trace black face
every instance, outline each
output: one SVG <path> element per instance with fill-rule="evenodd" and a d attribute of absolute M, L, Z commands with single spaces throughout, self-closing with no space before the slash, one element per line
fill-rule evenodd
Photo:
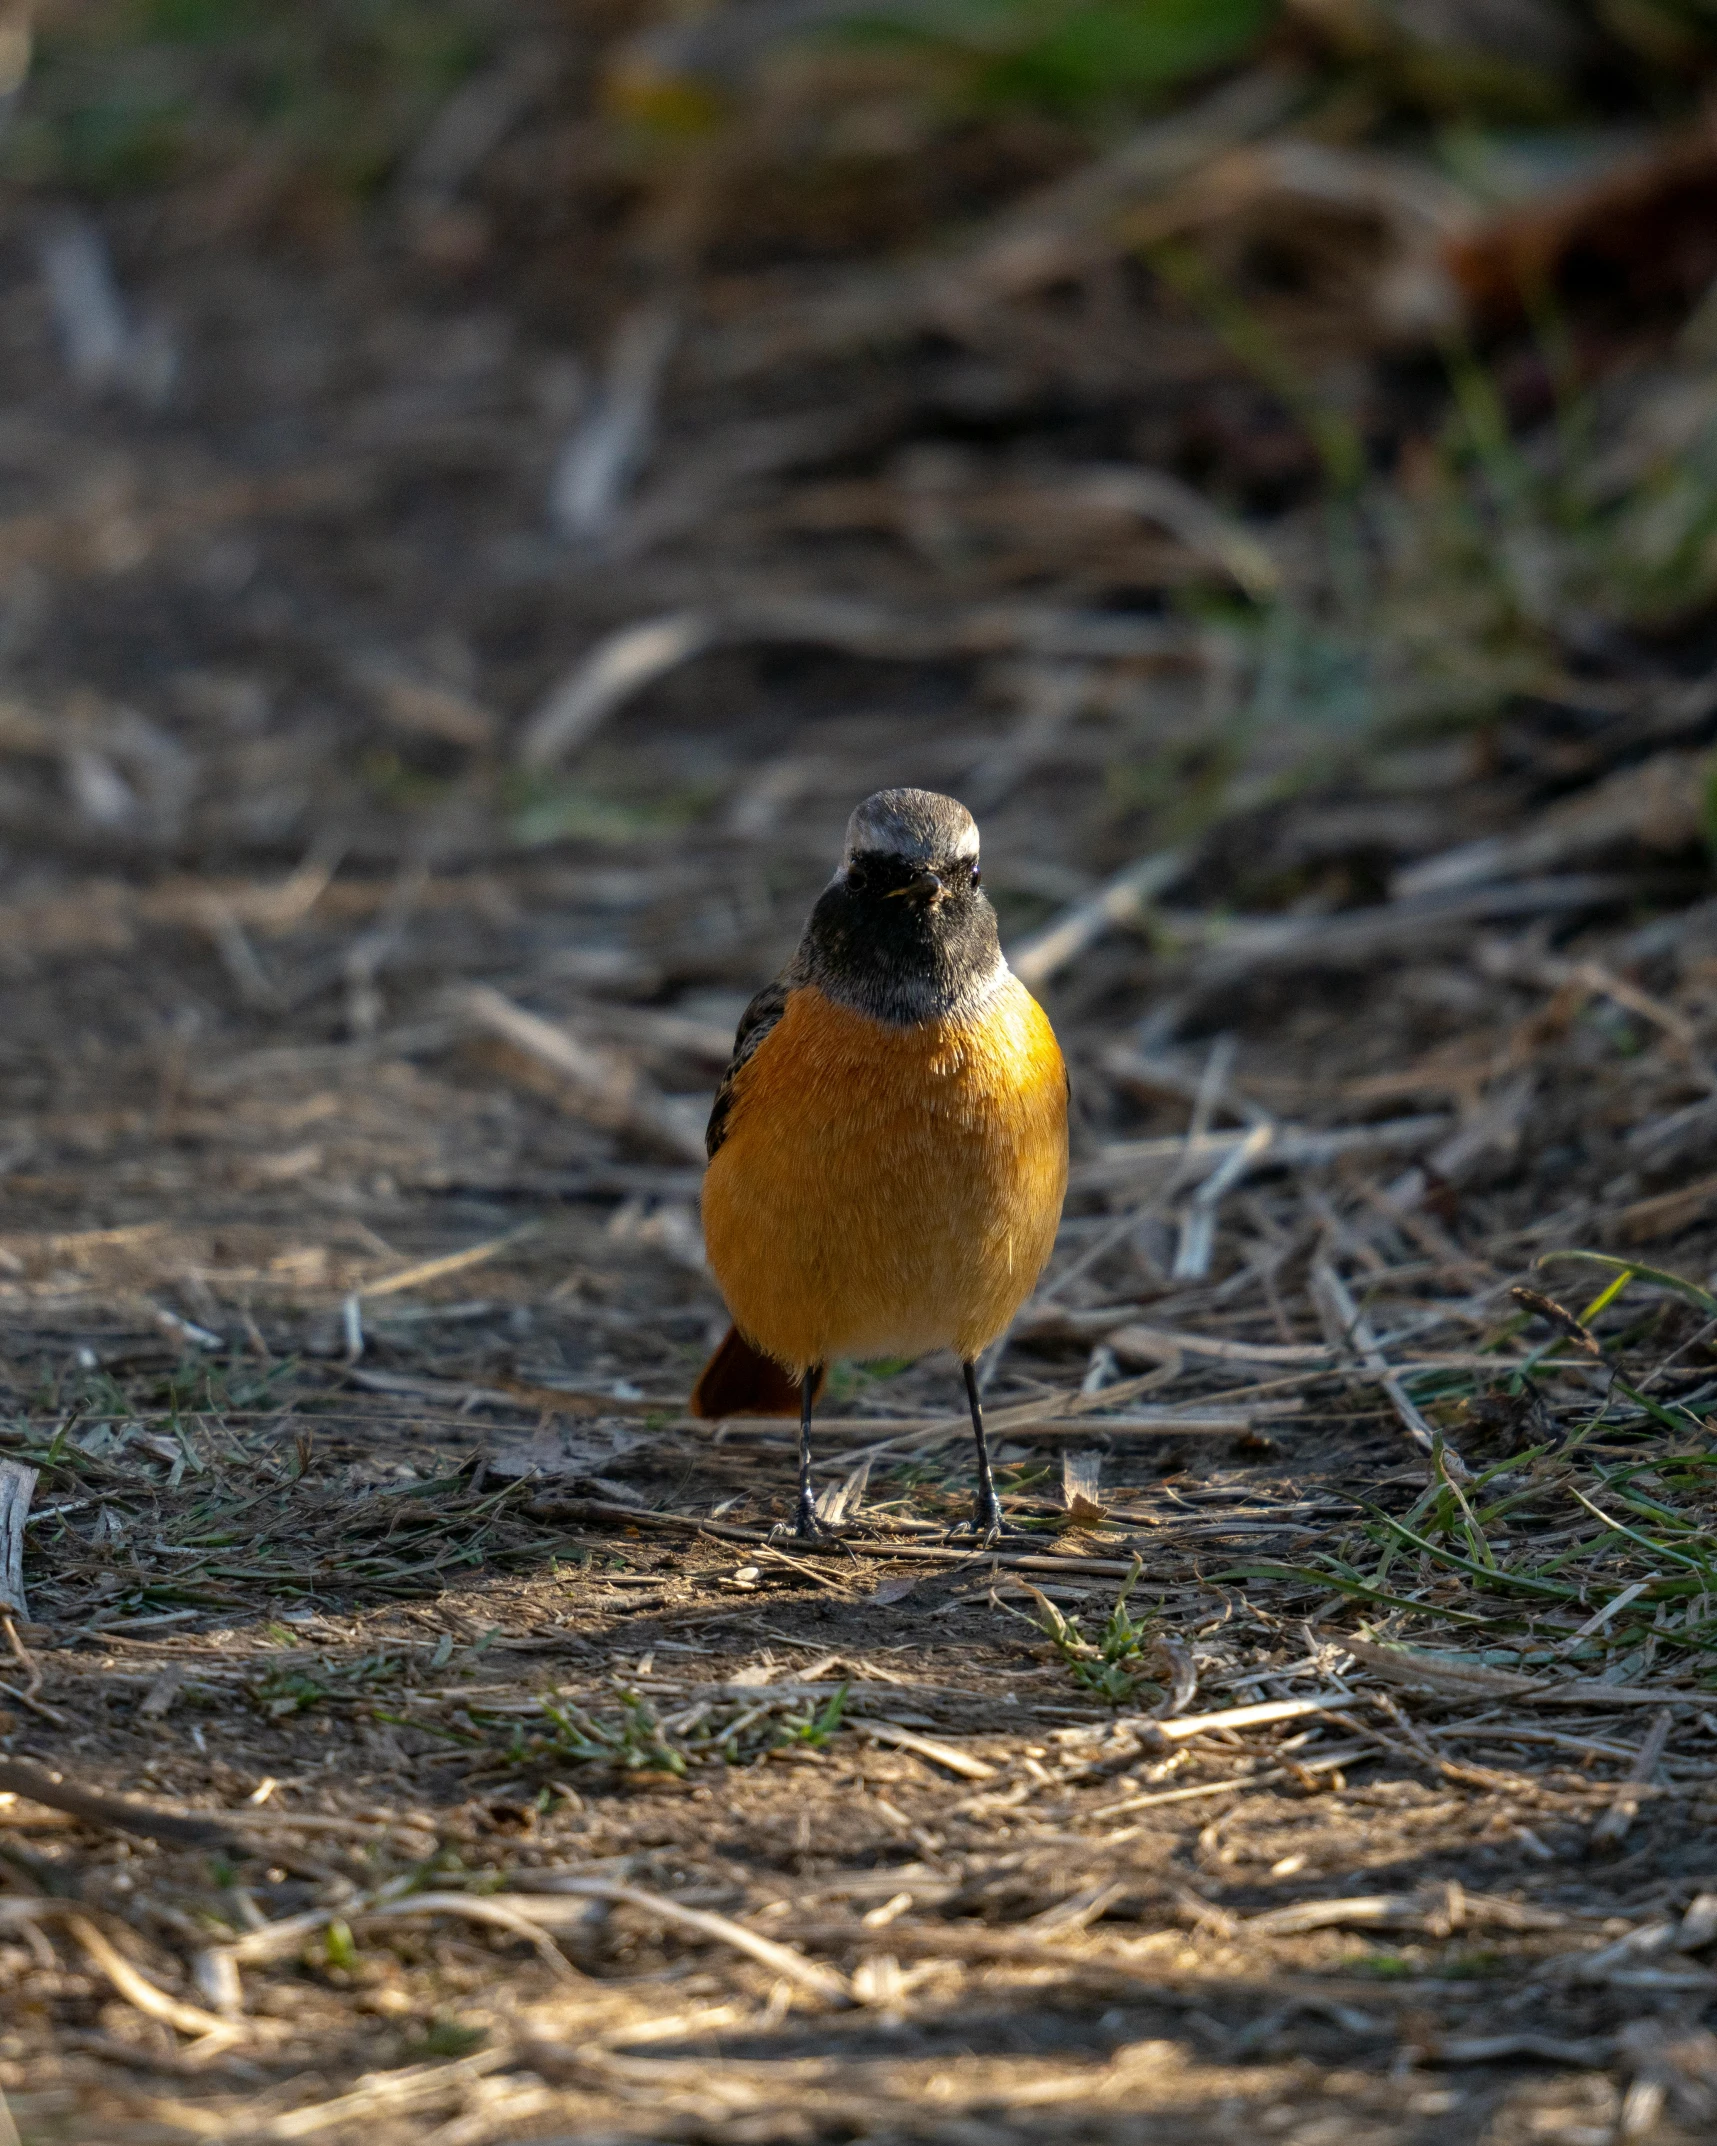
<path fill-rule="evenodd" d="M 1000 957 L 995 915 L 983 893 L 976 860 L 947 857 L 928 863 L 891 852 L 863 851 L 851 858 L 845 871 L 820 897 L 807 928 L 804 950 L 812 981 L 879 1019 L 907 1024 L 955 1011 L 994 973 Z"/>
<path fill-rule="evenodd" d="M 851 859 L 845 871 L 845 888 L 851 895 L 877 900 L 903 901 L 911 907 L 937 911 L 951 900 L 977 891 L 982 881 L 976 859 L 943 859 L 929 864 L 895 854 L 880 852 L 863 852 Z"/>

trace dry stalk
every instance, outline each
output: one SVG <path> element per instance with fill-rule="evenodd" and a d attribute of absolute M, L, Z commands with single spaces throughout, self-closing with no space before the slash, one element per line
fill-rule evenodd
<path fill-rule="evenodd" d="M 244 1845 L 213 1820 L 142 1805 L 72 1782 L 27 1759 L 0 1756 L 0 1787 L 94 1824 L 177 1845 L 218 1850 L 241 1856 L 246 1852 Z"/>
<path fill-rule="evenodd" d="M 0 1902 L 0 1920 L 15 1925 L 28 1920 L 59 1919 L 120 1996 L 142 2013 L 195 2040 L 200 2050 L 208 2054 L 243 2037 L 249 2029 L 181 2001 L 163 1990 L 123 1957 L 85 1912 L 68 1902 L 40 1896 Z"/>

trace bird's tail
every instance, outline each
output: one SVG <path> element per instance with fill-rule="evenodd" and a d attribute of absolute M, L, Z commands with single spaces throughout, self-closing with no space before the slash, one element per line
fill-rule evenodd
<path fill-rule="evenodd" d="M 704 1419 L 739 1415 L 798 1415 L 800 1408 L 800 1384 L 784 1367 L 754 1347 L 732 1326 L 700 1374 L 689 1400 L 690 1414 Z M 820 1392 L 824 1375 L 819 1369 L 815 1391 Z"/>

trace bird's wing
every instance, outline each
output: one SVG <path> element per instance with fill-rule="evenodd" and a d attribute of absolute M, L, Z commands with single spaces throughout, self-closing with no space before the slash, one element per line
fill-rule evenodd
<path fill-rule="evenodd" d="M 792 992 L 803 980 L 797 961 L 751 999 L 741 1016 L 736 1033 L 733 1053 L 717 1090 L 706 1131 L 706 1152 L 712 1159 L 724 1140 L 737 1076 L 779 1022 Z"/>

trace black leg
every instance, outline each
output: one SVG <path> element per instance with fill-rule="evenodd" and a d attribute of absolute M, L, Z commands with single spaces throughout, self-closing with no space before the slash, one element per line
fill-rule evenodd
<path fill-rule="evenodd" d="M 811 1439 L 813 1402 L 822 1366 L 811 1366 L 801 1379 L 801 1411 L 798 1492 L 795 1534 L 799 1540 L 808 1542 L 823 1540 L 828 1532 L 817 1518 L 811 1479 Z"/>
<path fill-rule="evenodd" d="M 962 1366 L 975 1443 L 977 1480 L 972 1522 L 973 1532 L 982 1539 L 990 1540 L 1003 1531 L 1003 1517 L 993 1477 L 974 1362 L 964 1361 Z"/>

